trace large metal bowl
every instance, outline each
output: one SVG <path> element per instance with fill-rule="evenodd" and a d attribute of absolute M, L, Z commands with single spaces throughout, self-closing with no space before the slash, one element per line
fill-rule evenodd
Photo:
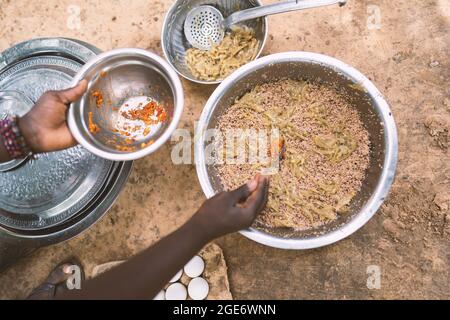
<path fill-rule="evenodd" d="M 13 161 L 0 165 L 0 272 L 19 258 L 40 247 L 58 243 L 76 236 L 90 227 L 103 216 L 112 205 L 125 185 L 132 166 L 132 162 L 112 162 L 97 157 L 79 146 L 54 153 L 37 155 L 22 162 Z M 58 90 L 69 87 L 72 79 L 86 62 L 101 52 L 98 48 L 78 40 L 58 38 L 41 38 L 22 42 L 0 53 L 0 91 L 4 91 L 0 98 L 0 113 L 24 115 L 44 92 L 50 90 Z"/>
<path fill-rule="evenodd" d="M 223 80 L 211 81 L 206 81 L 198 79 L 191 73 L 185 62 L 186 51 L 191 47 L 184 34 L 184 25 L 187 15 L 192 9 L 202 5 L 210 5 L 215 7 L 220 10 L 222 14 L 226 17 L 235 12 L 238 11 L 260 6 L 262 5 L 261 0 L 176 0 L 172 5 L 166 15 L 163 25 L 161 37 L 162 41 L 162 47 L 166 58 L 173 68 L 183 77 L 191 81 L 202 84 L 218 84 Z M 265 45 L 268 34 L 268 18 L 257 18 L 259 19 L 250 20 L 242 23 L 255 31 L 255 36 L 259 41 L 259 48 L 256 58 L 259 57 Z"/>
<path fill-rule="evenodd" d="M 196 155 L 198 155 L 196 167 L 201 186 L 208 199 L 223 190 L 216 168 L 212 165 L 207 165 L 205 157 L 206 135 L 205 130 L 215 128 L 221 114 L 239 98 L 255 86 L 264 83 L 284 78 L 318 80 L 327 83 L 336 84 L 344 89 L 352 104 L 360 113 L 362 120 L 370 134 L 371 146 L 370 166 L 368 170 L 361 190 L 351 202 L 349 214 L 341 216 L 334 222 L 313 230 L 297 231 L 282 229 L 271 229 L 258 225 L 240 232 L 245 236 L 264 245 L 286 249 L 308 249 L 320 247 L 334 243 L 350 235 L 367 223 L 380 207 L 388 193 L 395 176 L 398 151 L 398 145 L 396 125 L 389 106 L 372 82 L 355 69 L 336 59 L 323 55 L 305 52 L 288 52 L 264 57 L 240 68 L 229 77 L 217 88 L 208 101 L 201 116 L 197 129 Z"/>
<path fill-rule="evenodd" d="M 68 118 L 69 127 L 74 137 L 81 145 L 94 154 L 105 159 L 116 161 L 126 161 L 139 159 L 154 152 L 166 142 L 177 127 L 182 114 L 184 103 L 183 90 L 179 77 L 165 61 L 157 55 L 144 50 L 131 48 L 132 49 L 118 49 L 103 53 L 90 60 L 77 74 L 72 82 L 73 86 L 83 79 L 87 80 L 89 84 L 88 91 L 80 100 L 72 104 Z M 115 124 L 119 116 L 119 108 L 127 99 L 140 96 L 150 97 L 164 107 L 168 115 L 168 120 L 150 134 L 140 139 L 135 139 L 131 145 L 127 136 L 116 131 Z M 98 109 L 95 101 L 90 94 L 95 91 L 99 91 L 103 94 L 104 105 Z M 93 113 L 93 122 L 100 127 L 100 131 L 94 135 L 89 129 L 89 113 Z M 133 149 L 118 148 L 128 146 Z"/>

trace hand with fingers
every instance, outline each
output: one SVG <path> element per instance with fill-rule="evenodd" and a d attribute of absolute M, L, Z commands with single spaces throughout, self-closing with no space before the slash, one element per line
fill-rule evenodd
<path fill-rule="evenodd" d="M 268 199 L 269 177 L 257 176 L 246 184 L 233 191 L 220 193 L 205 202 L 193 218 L 207 231 L 212 239 L 231 233 L 245 229 L 251 226 L 261 211 L 265 208 Z"/>
<path fill-rule="evenodd" d="M 67 110 L 70 103 L 75 101 L 81 97 L 87 90 L 87 83 L 84 79 L 76 86 L 67 90 L 57 91 L 50 91 L 43 94 L 30 111 L 24 116 L 18 120 L 18 125 L 23 136 L 29 148 L 35 153 L 49 152 L 62 150 L 76 145 L 76 141 L 71 134 L 67 125 Z"/>

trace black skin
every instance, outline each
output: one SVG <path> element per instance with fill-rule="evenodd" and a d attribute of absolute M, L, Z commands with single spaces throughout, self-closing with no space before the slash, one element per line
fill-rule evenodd
<path fill-rule="evenodd" d="M 66 119 L 68 105 L 72 102 L 77 100 L 87 91 L 87 83 L 84 79 L 76 87 L 65 90 L 57 91 L 50 91 L 43 94 L 30 111 L 24 116 L 19 119 L 18 124 L 21 133 L 25 139 L 29 148 L 35 153 L 40 153 L 57 151 L 69 148 L 75 146 L 77 142 L 70 133 Z M 11 160 L 5 148 L 1 136 L 0 138 L 0 162 L 6 162 Z"/>
<path fill-rule="evenodd" d="M 268 178 L 260 176 L 236 190 L 229 192 L 223 192 L 206 201 L 192 218 L 179 229 L 118 267 L 95 278 L 85 283 L 82 290 L 74 290 L 55 298 L 60 299 L 110 299 L 114 300 L 141 299 L 148 299 L 157 295 L 177 272 L 196 254 L 209 242 L 221 236 L 250 227 L 254 220 L 266 205 L 268 192 L 269 182 Z"/>
<path fill-rule="evenodd" d="M 150 299 L 158 294 L 162 289 L 181 268 L 209 242 L 224 235 L 242 230 L 250 227 L 259 214 L 265 208 L 268 199 L 269 177 L 258 176 L 234 191 L 220 193 L 205 202 L 189 221 L 177 230 L 142 252 L 119 266 L 83 284 L 82 290 L 74 290 L 55 294 L 57 299 Z M 77 100 L 86 92 L 87 86 L 86 82 L 82 80 L 76 87 L 61 91 L 54 91 L 45 93 L 28 114 L 19 119 L 19 128 L 32 151 L 36 153 L 56 151 L 77 145 L 67 126 L 66 119 L 68 105 L 72 102 Z M 0 137 L 0 162 L 5 162 L 10 160 Z"/>

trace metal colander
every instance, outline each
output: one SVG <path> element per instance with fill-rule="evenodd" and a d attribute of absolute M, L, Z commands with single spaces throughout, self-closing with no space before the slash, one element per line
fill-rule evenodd
<path fill-rule="evenodd" d="M 224 34 L 221 27 L 222 16 L 220 12 L 215 8 L 211 6 L 201 6 L 192 10 L 185 21 L 185 35 L 188 41 L 194 46 L 208 51 L 212 43 L 219 43 L 222 41 Z M 186 32 L 187 28 L 190 32 Z"/>
<path fill-rule="evenodd" d="M 261 1 L 256 0 L 176 0 L 166 15 L 162 30 L 162 47 L 166 58 L 174 69 L 182 76 L 191 81 L 204 84 L 216 84 L 222 81 L 203 81 L 196 78 L 190 71 L 185 62 L 186 51 L 192 47 L 186 38 L 184 31 L 184 27 L 188 13 L 192 10 L 200 6 L 209 5 L 220 11 L 225 18 L 234 12 L 260 6 L 262 5 Z M 255 30 L 255 36 L 259 41 L 259 49 L 256 58 L 260 55 L 264 47 L 268 33 L 268 27 L 267 18 L 261 18 L 247 21 L 241 24 Z M 213 29 L 206 27 L 201 28 L 205 21 L 212 27 L 215 22 L 213 18 L 209 20 L 209 15 L 206 15 L 194 23 L 198 26 L 198 33 L 205 32 Z M 211 33 L 211 38 L 214 42 L 217 35 Z"/>

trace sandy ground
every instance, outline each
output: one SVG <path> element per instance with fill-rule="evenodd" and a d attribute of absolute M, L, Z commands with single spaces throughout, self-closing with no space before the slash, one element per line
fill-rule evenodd
<path fill-rule="evenodd" d="M 369 1 L 350 0 L 345 9 L 329 8 L 270 17 L 270 36 L 264 54 L 293 50 L 313 51 L 334 56 L 354 66 L 372 79 L 391 104 L 398 125 L 400 144 L 398 175 L 390 196 L 381 210 L 366 226 L 347 239 L 329 247 L 308 251 L 283 251 L 261 246 L 237 234 L 225 237 L 217 241 L 225 253 L 233 296 L 238 299 L 303 299 L 326 298 L 332 299 L 413 298 L 449 298 L 450 188 L 449 134 L 450 130 L 449 59 L 450 3 L 446 0 L 387 0 Z M 58 262 L 70 256 L 78 256 L 89 273 L 96 264 L 124 259 L 147 247 L 179 226 L 191 216 L 204 199 L 193 166 L 174 166 L 169 160 L 170 146 L 165 146 L 157 154 L 137 162 L 129 182 L 114 208 L 89 231 L 70 241 L 41 250 L 22 260 L 0 276 L 0 298 L 22 298 L 41 281 Z M 116 0 L 102 1 L 50 0 L 44 1 L 0 0 L 0 51 L 18 42 L 40 36 L 61 36 L 78 38 L 94 44 L 104 50 L 120 47 L 139 47 L 161 53 L 160 31 L 164 14 L 172 1 Z M 213 88 L 195 85 L 185 81 L 186 105 L 181 127 L 192 128 Z M 376 270 L 381 270 L 381 282 L 373 281 Z"/>

